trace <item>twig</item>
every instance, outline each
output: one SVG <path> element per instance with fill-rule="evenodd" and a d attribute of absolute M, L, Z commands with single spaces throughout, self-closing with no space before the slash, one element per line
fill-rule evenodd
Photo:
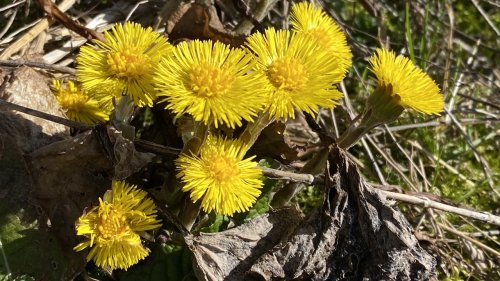
<path fill-rule="evenodd" d="M 431 122 L 427 122 L 412 124 L 408 124 L 388 127 L 389 132 L 394 132 L 413 129 L 429 127 L 446 126 L 450 125 L 443 121 L 429 121 Z M 490 118 L 476 119 L 470 118 L 472 119 L 461 119 L 461 123 L 464 125 L 472 125 L 489 123 L 493 123 L 500 122 L 500 120 L 495 118 Z M 383 133 L 383 131 L 379 131 L 381 132 L 374 132 L 369 135 L 376 136 Z"/>
<path fill-rule="evenodd" d="M 410 164 L 411 167 L 412 165 L 417 172 L 428 185 L 430 186 L 432 185 L 425 176 L 424 174 L 414 162 L 410 156 L 399 143 L 392 132 L 390 132 L 389 127 L 386 125 L 388 124 L 383 124 L 383 127 L 389 135 L 394 143 L 397 147 L 403 154 L 408 160 Z"/>
<path fill-rule="evenodd" d="M 462 83 L 462 80 L 464 76 L 464 72 L 462 71 L 461 71 L 456 82 L 450 97 L 447 108 L 446 109 L 451 112 L 453 109 L 455 102 L 455 98 L 457 94 Z M 478 50 L 478 47 L 480 43 L 480 40 L 478 40 L 472 52 L 471 56 L 467 59 L 466 64 L 468 68 L 472 63 L 475 56 Z M 449 115 L 448 114 L 445 118 L 445 122 L 449 124 L 451 120 Z M 445 94 L 445 99 L 446 97 L 446 92 Z"/>
<path fill-rule="evenodd" d="M 491 224 L 500 225 L 500 217 L 489 213 L 476 211 L 452 206 L 434 201 L 427 198 L 423 198 L 411 195 L 397 193 L 383 190 L 375 189 L 378 192 L 387 198 L 422 206 L 444 211 L 471 218 L 483 221 Z M 269 168 L 263 169 L 265 175 L 271 175 L 276 178 L 282 173 L 286 173 L 286 180 L 311 184 L 311 178 L 318 184 L 322 183 L 321 179 L 312 175 L 299 174 L 291 172 L 285 172 Z"/>
<path fill-rule="evenodd" d="M 467 177 L 461 173 L 456 169 L 450 165 L 440 158 L 437 157 L 433 154 L 427 150 L 422 147 L 418 142 L 409 140 L 406 140 L 408 143 L 422 152 L 430 159 L 435 162 L 439 162 L 439 164 L 443 166 L 451 172 L 456 175 L 461 179 L 465 181 L 467 185 L 473 186 L 476 184 Z"/>
<path fill-rule="evenodd" d="M 141 148 L 148 151 L 148 152 L 152 152 L 159 155 L 170 156 L 174 156 L 178 155 L 181 151 L 181 149 L 174 148 L 161 145 L 151 142 L 145 140 L 137 139 L 135 140 L 134 141 L 134 145 L 135 145 L 139 148 Z"/>
<path fill-rule="evenodd" d="M 471 0 L 473 4 L 480 13 L 483 16 L 486 21 L 497 35 L 498 36 L 500 36 L 500 32 L 499 31 L 486 13 L 482 8 L 477 1 L 478 0 Z"/>
<path fill-rule="evenodd" d="M 12 25 L 17 14 L 18 10 L 18 8 L 17 7 L 9 18 L 6 25 L 5 26 L 0 33 L 0 39 L 6 34 Z"/>
<path fill-rule="evenodd" d="M 25 34 L 13 43 L 3 50 L 3 51 L 0 55 L 0 59 L 7 59 L 13 54 L 17 52 L 21 49 L 28 43 L 35 38 L 55 21 L 50 20 L 46 17 L 34 26 Z M 57 7 L 63 12 L 67 10 L 74 4 L 76 0 L 65 0 Z"/>
<path fill-rule="evenodd" d="M 26 0 L 21 0 L 23 1 L 16 2 L 5 6 L 0 8 L 0 12 L 3 12 L 10 9 L 20 5 L 26 2 Z"/>
<path fill-rule="evenodd" d="M 24 113 L 44 119 L 50 121 L 80 130 L 86 130 L 92 127 L 86 125 L 70 120 L 57 116 L 56 116 L 22 106 L 0 99 L 0 106 L 5 106 L 13 110 L 19 111 Z"/>
<path fill-rule="evenodd" d="M 363 137 L 368 140 L 372 145 L 379 153 L 385 160 L 388 164 L 394 168 L 394 169 L 401 177 L 413 190 L 417 191 L 418 189 L 414 183 L 407 177 L 398 165 L 398 164 L 393 158 L 389 156 L 385 153 L 382 150 L 374 141 L 370 136 L 367 135 Z"/>
<path fill-rule="evenodd" d="M 148 2 L 150 1 L 148 0 L 145 0 L 141 1 L 135 4 L 131 10 L 128 14 L 126 18 L 125 17 L 125 22 L 129 21 L 129 20 L 133 14 L 137 9 L 139 6 Z"/>
<path fill-rule="evenodd" d="M 434 201 L 427 198 L 422 198 L 410 195 L 397 193 L 381 190 L 376 190 L 387 198 L 405 202 L 413 204 L 440 210 L 475 219 L 483 221 L 491 224 L 500 225 L 500 217 L 489 213 L 484 212 L 480 212 L 462 208 L 452 206 Z"/>
<path fill-rule="evenodd" d="M 494 255 L 498 258 L 500 258 L 500 252 L 499 252 L 492 248 L 474 239 L 465 233 L 456 230 L 445 225 L 441 223 L 438 223 L 440 227 L 441 227 L 445 230 L 454 234 L 464 239 L 489 252 Z"/>
<path fill-rule="evenodd" d="M 475 97 L 470 96 L 463 94 L 459 93 L 456 95 L 458 95 L 467 99 L 473 100 L 473 101 L 485 104 L 486 105 L 493 107 L 498 110 L 500 110 L 500 105 L 487 100 Z"/>
<path fill-rule="evenodd" d="M 472 237 L 482 237 L 487 236 L 485 237 L 492 236 L 499 236 L 500 234 L 500 230 L 491 230 L 487 231 L 481 231 L 468 234 Z"/>
<path fill-rule="evenodd" d="M 12 67 L 27 66 L 41 68 L 69 74 L 74 75 L 76 74 L 76 69 L 65 66 L 50 64 L 39 62 L 30 61 L 18 60 L 0 60 L 0 66 L 7 66 Z"/>
<path fill-rule="evenodd" d="M 300 174 L 292 172 L 285 171 L 264 167 L 260 167 L 262 170 L 264 175 L 269 178 L 281 179 L 282 180 L 287 180 L 295 182 L 299 182 L 309 184 L 318 184 L 323 182 L 324 180 L 322 176 L 316 176 L 316 177 L 310 174 Z"/>
<path fill-rule="evenodd" d="M 467 144 L 470 147 L 478 161 L 480 162 L 482 168 L 487 181 L 493 192 L 498 196 L 500 196 L 499 192 L 496 189 L 493 182 L 489 166 L 485 159 L 481 156 L 479 152 L 473 143 L 470 137 L 465 130 L 454 116 L 452 113 L 445 109 L 445 111 L 450 118 L 451 120 L 456 126 L 464 137 Z"/>

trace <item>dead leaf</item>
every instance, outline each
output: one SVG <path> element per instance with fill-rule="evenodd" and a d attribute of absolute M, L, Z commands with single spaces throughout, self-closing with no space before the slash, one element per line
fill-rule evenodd
<path fill-rule="evenodd" d="M 302 223 L 289 240 L 278 245 L 271 251 L 260 258 L 248 273 L 259 280 L 424 280 L 436 280 L 435 259 L 421 247 L 413 234 L 413 230 L 402 213 L 392 207 L 362 178 L 357 169 L 339 149 L 335 147 L 330 149 L 325 186 L 325 200 L 323 206 Z"/>
<path fill-rule="evenodd" d="M 166 32 L 170 40 L 172 41 L 188 39 L 198 39 L 202 40 L 207 39 L 218 41 L 237 47 L 243 44 L 245 40 L 246 36 L 239 36 L 232 32 L 226 29 L 220 20 L 213 5 L 209 6 L 193 3 L 189 3 L 185 4 L 181 4 L 174 13 L 171 14 L 167 21 Z"/>
<path fill-rule="evenodd" d="M 7 79 L 4 84 L 5 89 L 2 94 L 2 98 L 9 102 L 60 117 L 64 117 L 59 105 L 49 87 L 49 79 L 36 71 L 29 67 L 21 67 L 6 75 Z M 36 117 L 15 111 L 0 109 L 0 132 L 6 134 L 15 138 L 24 152 L 29 152 L 48 144 L 60 140 L 69 136 L 69 130 L 65 126 Z"/>
<path fill-rule="evenodd" d="M 186 242 L 194 256 L 195 271 L 199 280 L 215 281 L 226 280 L 243 280 L 246 273 L 257 259 L 283 239 L 295 228 L 302 218 L 300 211 L 292 208 L 288 208 L 268 213 L 258 217 L 238 227 L 217 233 L 201 233 L 195 236 L 189 236 L 185 237 Z"/>
<path fill-rule="evenodd" d="M 186 238 L 187 244 L 193 252 L 198 270 L 197 277 L 201 280 L 436 280 L 435 259 L 420 246 L 403 214 L 389 205 L 373 188 L 368 185 L 357 169 L 338 148 L 332 147 L 329 152 L 325 189 L 325 201 L 307 220 L 286 209 L 261 217 L 234 229 L 219 233 L 207 234 Z M 280 244 L 272 245 L 281 240 Z"/>
<path fill-rule="evenodd" d="M 108 130 L 108 134 L 110 135 L 111 139 L 114 143 L 114 156 L 115 160 L 114 171 L 114 177 L 117 179 L 124 179 L 137 172 L 149 163 L 151 162 L 155 154 L 136 151 L 133 141 L 123 137 L 121 132 L 111 127 Z"/>
<path fill-rule="evenodd" d="M 81 265 L 74 266 L 64 254 L 64 250 L 60 242 L 48 226 L 46 216 L 40 209 L 32 195 L 32 184 L 30 178 L 30 172 L 27 167 L 23 154 L 15 138 L 4 134 L 0 134 L 0 235 L 2 246 L 2 254 L 4 258 L 0 262 L 0 276 L 4 279 L 8 273 L 11 279 L 18 280 L 17 276 L 28 275 L 38 280 L 67 280 L 63 276 L 74 276 L 70 273 L 83 269 Z M 3 263 L 8 261 L 8 267 Z"/>

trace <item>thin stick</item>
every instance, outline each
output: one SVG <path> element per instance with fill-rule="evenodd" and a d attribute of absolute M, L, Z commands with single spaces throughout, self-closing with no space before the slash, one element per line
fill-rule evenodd
<path fill-rule="evenodd" d="M 264 175 L 269 178 L 281 179 L 282 180 L 287 180 L 295 182 L 299 182 L 309 184 L 315 184 L 320 183 L 324 181 L 322 177 L 318 176 L 316 177 L 310 174 L 300 174 L 287 171 L 285 171 L 264 167 L 260 167 L 262 170 Z"/>
<path fill-rule="evenodd" d="M 413 204 L 440 210 L 475 219 L 483 221 L 491 224 L 500 225 L 500 217 L 489 213 L 484 212 L 480 212 L 462 208 L 456 207 L 433 201 L 427 198 L 423 198 L 410 195 L 402 194 L 388 191 L 380 190 L 376 190 L 387 198 L 405 202 Z"/>
<path fill-rule="evenodd" d="M 30 115 L 60 124 L 80 130 L 85 130 L 90 128 L 90 126 L 77 122 L 60 117 L 49 114 L 22 106 L 0 99 L 0 106 L 5 106 L 13 110 L 19 111 Z"/>
<path fill-rule="evenodd" d="M 413 204 L 440 210 L 475 219 L 483 221 L 491 224 L 500 225 L 500 217 L 489 213 L 476 211 L 452 206 L 434 201 L 429 199 L 410 195 L 375 189 L 378 192 L 388 198 Z M 286 172 L 268 168 L 262 168 L 264 175 L 276 178 L 280 178 L 280 175 L 285 175 L 285 179 L 290 181 L 299 182 L 310 184 L 314 182 L 319 184 L 323 181 L 318 177 L 308 174 L 299 174 L 291 172 Z"/>
<path fill-rule="evenodd" d="M 0 12 L 3 12 L 10 9 L 25 3 L 26 1 L 27 0 L 24 0 L 17 2 L 4 6 L 0 8 Z"/>
<path fill-rule="evenodd" d="M 49 20 L 49 17 L 46 16 L 40 21 L 35 25 L 26 33 L 17 40 L 4 49 L 0 55 L 0 59 L 8 59 L 12 55 L 17 52 L 30 42 L 54 22 L 54 20 Z M 58 7 L 63 12 L 69 9 L 77 0 L 64 0 Z"/>
<path fill-rule="evenodd" d="M 69 74 L 74 75 L 76 74 L 76 69 L 65 66 L 58 65 L 52 64 L 48 64 L 40 62 L 29 61 L 19 60 L 0 60 L 0 66 L 7 66 L 12 67 L 27 66 L 41 68 Z"/>
<path fill-rule="evenodd" d="M 441 223 L 438 223 L 440 227 L 441 227 L 445 230 L 454 234 L 464 239 L 489 252 L 500 258 L 500 252 L 499 252 L 492 248 L 474 239 L 465 233 L 456 230 L 445 225 Z"/>

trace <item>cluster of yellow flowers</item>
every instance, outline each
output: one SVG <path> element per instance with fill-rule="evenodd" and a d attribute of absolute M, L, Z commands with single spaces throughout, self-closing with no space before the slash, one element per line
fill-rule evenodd
<path fill-rule="evenodd" d="M 69 118 L 89 124 L 105 121 L 113 107 L 113 101 L 126 96 L 138 107 L 151 106 L 156 99 L 179 117 L 187 114 L 209 128 L 223 126 L 234 128 L 242 126 L 244 120 L 251 124 L 258 116 L 286 120 L 295 117 L 295 110 L 315 115 L 322 108 L 333 108 L 343 96 L 333 85 L 342 81 L 351 65 L 352 55 L 344 34 L 336 23 L 322 10 L 307 2 L 293 5 L 291 16 L 292 30 L 266 29 L 264 33 L 256 33 L 248 37 L 245 45 L 240 48 L 232 48 L 220 42 L 194 40 L 171 46 L 165 37 L 149 28 L 144 28 L 135 23 L 118 24 L 104 35 L 105 41 L 94 41 L 95 44 L 82 47 L 77 58 L 77 84 L 70 81 L 65 89 L 59 81 L 53 82 L 57 97 Z M 227 139 L 209 133 L 195 154 L 183 153 L 176 162 L 179 177 L 183 184 L 182 190 L 189 193 L 194 203 L 200 200 L 203 211 L 228 215 L 249 210 L 259 196 L 262 185 L 262 173 L 253 157 L 243 158 L 250 144 L 240 139 Z M 148 253 L 139 240 L 141 232 L 157 228 L 161 224 L 155 217 L 154 205 L 144 192 L 115 181 L 112 188 L 96 206 L 77 221 L 77 234 L 86 236 L 89 240 L 78 245 L 75 250 L 93 247 L 88 256 L 100 267 L 125 269 L 143 259 Z M 380 90 L 376 92 L 385 96 L 384 105 L 388 101 L 398 107 L 408 107 L 424 113 L 439 114 L 442 108 L 442 98 L 435 83 L 409 60 L 390 51 L 379 48 L 370 60 L 373 72 L 377 75 Z M 368 106 L 373 112 L 381 102 L 372 99 Z"/>

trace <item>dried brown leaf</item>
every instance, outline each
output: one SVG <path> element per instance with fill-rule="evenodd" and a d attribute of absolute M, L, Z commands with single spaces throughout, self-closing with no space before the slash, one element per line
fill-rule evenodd
<path fill-rule="evenodd" d="M 29 67 L 20 67 L 6 75 L 5 79 L 4 90 L 1 97 L 6 101 L 53 115 L 63 117 L 61 109 L 49 87 L 49 79 L 43 75 Z M 24 152 L 29 152 L 48 144 L 62 139 L 68 137 L 69 133 L 68 129 L 62 125 L 36 117 L 15 111 L 0 109 L 0 133 L 6 134 L 15 138 Z"/>
<path fill-rule="evenodd" d="M 222 42 L 236 47 L 242 45 L 245 40 L 246 36 L 238 36 L 234 33 L 226 29 L 220 20 L 214 6 L 209 6 L 193 3 L 188 3 L 186 4 L 181 4 L 175 12 L 171 14 L 167 21 L 166 31 L 171 41 L 190 39 L 201 39 L 199 40 L 209 39 Z"/>
<path fill-rule="evenodd" d="M 218 233 L 201 233 L 198 235 L 185 237 L 186 242 L 194 255 L 194 263 L 198 280 L 204 280 L 216 281 L 225 280 L 244 280 L 246 273 L 260 256 L 269 250 L 294 229 L 301 220 L 301 213 L 295 209 L 288 208 L 272 212 L 258 217 L 240 226 Z"/>
<path fill-rule="evenodd" d="M 325 186 L 325 199 L 323 205 L 307 219 L 302 219 L 295 212 L 283 211 L 278 220 L 271 214 L 259 218 L 234 229 L 219 233 L 188 237 L 187 241 L 195 257 L 195 263 L 198 267 L 198 277 L 202 280 L 436 280 L 435 259 L 420 246 L 403 214 L 389 205 L 362 177 L 356 168 L 337 147 L 330 149 Z M 273 229 L 272 235 L 263 229 Z M 271 249 L 272 244 L 282 241 Z"/>

